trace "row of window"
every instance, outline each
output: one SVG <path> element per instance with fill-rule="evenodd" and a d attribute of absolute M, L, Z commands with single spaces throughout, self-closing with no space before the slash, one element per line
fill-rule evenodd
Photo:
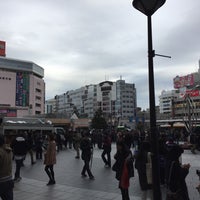
<path fill-rule="evenodd" d="M 11 78 L 7 77 L 0 77 L 0 80 L 11 80 Z"/>

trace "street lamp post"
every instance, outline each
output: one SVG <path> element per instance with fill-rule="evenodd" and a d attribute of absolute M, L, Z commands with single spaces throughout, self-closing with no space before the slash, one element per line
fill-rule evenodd
<path fill-rule="evenodd" d="M 153 199 L 156 200 L 161 200 L 162 198 L 160 187 L 160 180 L 159 163 L 158 142 L 158 134 L 156 126 L 156 120 L 155 101 L 154 80 L 153 59 L 155 55 L 155 51 L 153 50 L 152 39 L 152 32 L 151 17 L 165 2 L 165 0 L 133 0 L 132 6 L 147 16 L 147 21 L 148 27 L 147 25 L 148 31 L 148 62 L 149 82 L 149 93 L 150 113 L 150 127 L 152 155 L 152 166 L 153 186 L 152 184 L 153 190 Z"/>

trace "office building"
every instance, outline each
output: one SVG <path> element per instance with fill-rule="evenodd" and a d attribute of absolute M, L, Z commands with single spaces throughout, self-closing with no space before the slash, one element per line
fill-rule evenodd
<path fill-rule="evenodd" d="M 137 105 L 136 96 L 136 91 L 135 84 L 125 83 L 125 80 L 118 80 L 115 82 L 109 81 L 105 81 L 98 84 L 87 85 L 78 89 L 68 91 L 63 94 L 55 96 L 55 109 L 57 113 L 62 113 L 66 115 L 66 117 L 71 117 L 74 112 L 79 116 L 87 117 L 91 119 L 94 115 L 97 110 L 101 109 L 105 118 L 109 120 L 129 120 L 134 118 Z M 49 101 L 46 102 L 49 104 Z"/>
<path fill-rule="evenodd" d="M 0 113 L 0 117 L 16 117 L 29 116 L 36 115 L 44 113 L 45 91 L 45 84 L 43 79 L 44 75 L 44 69 L 38 65 L 32 62 L 28 61 L 14 59 L 3 57 L 5 56 L 0 56 Z"/>

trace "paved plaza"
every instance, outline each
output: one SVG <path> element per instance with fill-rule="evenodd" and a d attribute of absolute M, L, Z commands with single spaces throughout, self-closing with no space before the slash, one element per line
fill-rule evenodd
<path fill-rule="evenodd" d="M 91 180 L 87 178 L 82 178 L 80 173 L 84 162 L 80 159 L 75 159 L 75 151 L 72 149 L 68 149 L 61 151 L 57 154 L 57 163 L 54 168 L 56 183 L 55 185 L 47 186 L 48 178 L 44 170 L 43 160 L 35 162 L 37 164 L 31 165 L 29 154 L 25 161 L 25 166 L 21 170 L 22 181 L 15 183 L 14 192 L 14 200 L 47 200 L 51 199 L 62 200 L 66 199 L 67 200 L 121 200 L 121 195 L 118 186 L 118 181 L 114 178 L 115 176 L 114 172 L 109 168 L 105 168 L 102 160 L 101 159 L 101 150 L 95 147 L 92 166 L 92 171 L 95 177 L 95 180 Z M 183 163 L 190 163 L 191 167 L 190 172 L 187 178 L 187 182 L 190 198 L 192 200 L 199 200 L 200 196 L 195 188 L 199 181 L 198 177 L 196 174 L 196 169 L 200 169 L 200 152 L 193 154 L 189 151 L 185 151 L 182 157 Z M 137 171 L 135 169 L 135 177 L 131 178 L 129 191 L 131 200 L 148 200 L 152 199 L 152 190 L 145 191 L 141 191 L 138 181 Z M 162 196 L 164 200 L 166 191 L 165 187 L 161 186 Z M 112 154 L 112 159 L 115 152 L 116 152 L 115 146 L 113 143 Z M 13 168 L 15 168 L 15 163 L 13 163 Z"/>

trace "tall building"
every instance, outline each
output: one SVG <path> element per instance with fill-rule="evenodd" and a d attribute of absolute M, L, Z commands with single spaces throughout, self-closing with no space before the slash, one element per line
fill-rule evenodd
<path fill-rule="evenodd" d="M 168 114 L 169 117 L 186 119 L 191 118 L 194 114 L 196 118 L 197 117 L 198 117 L 200 113 L 200 59 L 199 62 L 199 68 L 197 72 L 196 72 L 181 76 L 177 76 L 173 79 L 174 87 L 175 90 L 167 91 L 163 91 L 159 97 L 160 101 L 160 112 L 164 114 Z"/>
<path fill-rule="evenodd" d="M 117 81 L 116 82 L 116 110 L 118 115 L 123 119 L 127 119 L 134 118 L 136 114 L 137 102 L 137 98 L 135 84 L 129 83 L 125 83 L 125 80 L 121 80 L 121 79 Z"/>
<path fill-rule="evenodd" d="M 44 114 L 45 90 L 45 84 L 43 79 L 44 75 L 44 69 L 38 65 L 30 61 L 18 60 L 4 57 L 0 57 L 0 113 L 0 117 L 8 116 L 19 117 L 30 115 Z"/>
<path fill-rule="evenodd" d="M 134 84 L 127 83 L 123 80 L 119 80 L 115 82 L 105 81 L 100 83 L 96 85 L 87 85 L 78 89 L 74 90 L 70 90 L 63 94 L 55 96 L 55 109 L 57 113 L 64 113 L 67 117 L 71 117 L 73 113 L 75 113 L 80 116 L 84 116 L 92 119 L 94 115 L 97 110 L 100 109 L 102 110 L 105 118 L 111 120 L 124 119 L 129 120 L 130 118 L 134 118 L 137 105 L 136 96 L 136 89 Z"/>
<path fill-rule="evenodd" d="M 73 113 L 75 113 L 80 116 L 85 116 L 92 119 L 96 103 L 96 85 L 86 85 L 86 86 L 73 90 L 67 91 L 66 93 L 58 95 L 55 96 L 55 113 L 59 114 L 63 114 L 67 116 L 69 118 L 71 117 Z M 47 99 L 46 103 L 48 104 L 50 103 Z"/>
<path fill-rule="evenodd" d="M 51 99 L 50 99 L 46 101 L 45 102 L 45 113 L 48 114 L 56 113 L 56 102 L 55 98 Z"/>
<path fill-rule="evenodd" d="M 173 117 L 172 107 L 174 100 L 178 98 L 179 96 L 179 91 L 177 90 L 171 90 L 167 91 L 163 90 L 161 93 L 161 95 L 159 97 L 159 101 L 160 113 L 164 114 L 168 114 L 170 116 L 168 117 Z"/>
<path fill-rule="evenodd" d="M 116 83 L 114 82 L 109 81 L 105 81 L 100 83 L 97 85 L 97 106 L 96 110 L 101 109 L 103 113 L 105 118 L 109 119 L 110 118 L 111 120 L 111 117 L 115 116 L 116 110 L 115 104 L 116 102 Z"/>
<path fill-rule="evenodd" d="M 177 98 L 174 102 L 173 106 L 174 116 L 177 118 L 188 118 L 192 117 L 190 116 L 189 115 L 194 114 L 197 116 L 200 112 L 200 60 L 199 63 L 199 67 L 198 72 L 196 72 L 183 76 L 176 76 L 173 81 L 174 83 L 174 88 L 179 90 L 179 98 Z M 189 114 L 187 113 L 191 113 L 192 114 L 187 115 Z"/>
<path fill-rule="evenodd" d="M 110 117 L 120 119 L 127 119 L 134 118 L 137 105 L 136 96 L 136 89 L 134 84 L 126 83 L 125 84 L 125 80 L 119 80 L 115 82 L 107 81 L 99 83 L 97 87 L 97 108 L 101 108 L 106 117 Z"/>

